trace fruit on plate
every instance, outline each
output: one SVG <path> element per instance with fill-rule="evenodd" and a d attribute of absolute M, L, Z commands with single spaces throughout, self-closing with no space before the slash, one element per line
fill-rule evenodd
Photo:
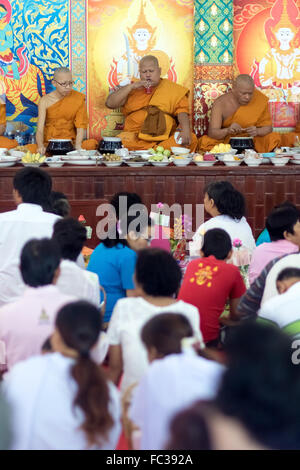
<path fill-rule="evenodd" d="M 221 143 L 221 144 L 216 145 L 212 148 L 211 153 L 225 153 L 230 152 L 231 149 L 232 151 L 232 146 L 231 148 L 230 144 L 225 144 Z"/>
<path fill-rule="evenodd" d="M 196 153 L 193 158 L 194 161 L 199 162 L 203 161 L 203 156 L 202 154 L 198 154 Z"/>
<path fill-rule="evenodd" d="M 40 155 L 40 153 L 32 153 L 28 151 L 27 152 L 22 158 L 22 162 L 25 163 L 42 163 L 44 162 L 46 158 L 45 155 Z"/>
<path fill-rule="evenodd" d="M 203 157 L 203 160 L 206 161 L 215 161 L 215 158 L 213 154 L 211 153 L 205 153 Z"/>
<path fill-rule="evenodd" d="M 164 149 L 165 148 L 161 146 L 157 146 L 156 149 L 150 149 L 151 156 L 149 160 L 152 161 L 162 161 L 166 158 L 168 158 L 171 154 L 170 150 Z"/>

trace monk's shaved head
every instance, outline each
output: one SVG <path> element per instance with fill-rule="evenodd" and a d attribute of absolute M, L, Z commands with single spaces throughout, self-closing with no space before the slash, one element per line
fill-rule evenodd
<path fill-rule="evenodd" d="M 250 75 L 246 74 L 241 74 L 237 76 L 234 82 L 234 86 L 240 87 L 238 86 L 243 85 L 254 87 L 255 86 L 254 81 Z"/>
<path fill-rule="evenodd" d="M 63 74 L 72 74 L 71 70 L 69 68 L 65 67 L 57 67 L 59 68 L 55 69 L 53 78 L 56 79 L 58 75 Z"/>
<path fill-rule="evenodd" d="M 151 55 L 147 55 L 142 58 L 139 63 L 139 68 L 140 68 L 146 63 L 150 63 L 154 65 L 155 67 L 159 68 L 159 64 L 158 60 L 155 56 Z"/>
<path fill-rule="evenodd" d="M 255 85 L 253 79 L 249 75 L 245 74 L 240 74 L 235 80 L 233 84 L 232 93 L 239 104 L 240 105 L 247 105 L 251 100 L 255 89 Z"/>

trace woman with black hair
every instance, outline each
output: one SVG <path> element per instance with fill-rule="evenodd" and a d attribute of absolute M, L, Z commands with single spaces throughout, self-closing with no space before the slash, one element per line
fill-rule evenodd
<path fill-rule="evenodd" d="M 87 270 L 97 274 L 101 285 L 106 290 L 107 299 L 106 310 L 104 320 L 105 323 L 109 322 L 114 307 L 118 300 L 124 297 L 129 297 L 134 295 L 134 286 L 133 277 L 136 261 L 136 252 L 146 247 L 148 243 L 149 233 L 151 225 L 151 220 L 146 216 L 141 218 L 141 223 L 137 223 L 137 216 L 127 216 L 120 219 L 117 225 L 114 225 L 108 235 L 96 248 L 93 252 L 90 259 Z"/>
<path fill-rule="evenodd" d="M 101 318 L 96 307 L 85 301 L 79 301 L 64 306 L 58 313 L 55 326 L 55 331 L 51 339 L 53 353 L 39 356 L 35 356 L 16 365 L 6 377 L 4 385 L 5 392 L 13 410 L 13 426 L 14 438 L 12 448 L 18 450 L 56 450 L 114 449 L 117 444 L 120 432 L 120 407 L 118 393 L 113 384 L 107 382 L 102 371 L 90 357 L 90 351 L 97 341 L 101 330 Z"/>
<path fill-rule="evenodd" d="M 197 308 L 181 300 L 175 298 L 181 282 L 181 271 L 179 265 L 169 252 L 156 248 L 149 248 L 139 252 L 135 272 L 136 297 L 119 300 L 114 309 L 107 334 L 110 345 L 109 356 L 110 377 L 117 384 L 124 370 L 121 386 L 122 393 L 131 385 L 140 380 L 148 365 L 146 349 L 143 345 L 140 336 L 141 330 L 146 322 L 158 314 L 167 312 L 180 313 L 186 316 L 190 322 L 195 336 L 202 342 L 202 336 L 199 326 L 199 313 Z"/>
<path fill-rule="evenodd" d="M 245 217 L 246 210 L 245 199 L 242 193 L 238 192 L 228 181 L 218 181 L 208 184 L 204 191 L 204 209 L 211 217 L 208 221 L 204 222 L 197 230 L 193 238 L 195 244 L 193 248 L 198 250 L 198 254 L 201 247 L 201 241 L 203 236 L 209 229 L 216 228 L 220 228 L 226 231 L 230 236 L 232 241 L 236 238 L 242 241 L 242 246 L 248 249 L 250 253 L 255 249 L 255 241 L 250 227 Z"/>

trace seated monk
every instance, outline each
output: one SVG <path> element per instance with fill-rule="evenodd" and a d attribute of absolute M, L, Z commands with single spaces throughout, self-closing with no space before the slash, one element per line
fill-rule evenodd
<path fill-rule="evenodd" d="M 38 117 L 36 139 L 38 151 L 44 155 L 49 139 L 71 139 L 76 149 L 96 149 L 97 141 L 93 139 L 83 141 L 85 130 L 88 126 L 88 118 L 85 103 L 85 95 L 72 89 L 73 86 L 72 73 L 67 67 L 61 67 L 55 70 L 52 82 L 56 89 L 40 99 L 38 107 Z"/>
<path fill-rule="evenodd" d="M 281 134 L 281 146 L 289 147 L 300 146 L 300 122 L 298 122 L 294 131 L 293 132 L 285 133 Z"/>
<path fill-rule="evenodd" d="M 181 145 L 189 148 L 194 151 L 197 145 L 197 137 L 191 133 L 189 118 L 188 89 L 169 80 L 160 78 L 161 72 L 157 58 L 149 55 L 142 58 L 139 65 L 140 80 L 122 87 L 108 96 L 106 106 L 111 109 L 122 107 L 122 111 L 125 116 L 124 130 L 118 135 L 121 139 L 124 146 L 130 150 L 147 149 L 160 145 L 167 149 L 178 145 L 173 137 L 177 127 L 180 131 Z"/>
<path fill-rule="evenodd" d="M 199 144 L 198 148 L 203 151 L 210 151 L 216 144 L 223 143 L 229 143 L 231 137 L 249 136 L 254 138 L 254 147 L 257 152 L 268 152 L 281 145 L 281 140 L 280 135 L 272 132 L 272 124 L 268 106 L 268 98 L 262 93 L 255 88 L 253 79 L 249 75 L 243 74 L 237 77 L 233 84 L 232 90 L 216 99 L 212 107 L 208 136 L 204 135 L 199 140 Z"/>
<path fill-rule="evenodd" d="M 0 148 L 4 148 L 11 149 L 17 146 L 19 144 L 16 140 L 5 137 L 3 135 L 6 129 L 6 106 L 2 99 L 0 97 Z"/>

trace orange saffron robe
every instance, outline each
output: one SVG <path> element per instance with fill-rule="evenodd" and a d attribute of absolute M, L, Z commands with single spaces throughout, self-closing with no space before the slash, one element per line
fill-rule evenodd
<path fill-rule="evenodd" d="M 295 131 L 281 134 L 281 145 L 284 146 L 288 147 L 292 147 L 294 146 L 296 141 L 296 137 L 298 137 L 297 141 L 298 140 L 300 143 L 300 122 L 298 122 L 296 126 Z"/>
<path fill-rule="evenodd" d="M 8 137 L 0 136 L 0 148 L 5 148 L 10 149 L 15 147 L 19 144 L 18 143 L 16 140 L 7 138 Z M 6 106 L 4 103 L 0 103 L 0 125 L 5 124 L 6 124 Z"/>
<path fill-rule="evenodd" d="M 86 109 L 85 95 L 72 89 L 71 93 L 47 108 L 44 133 L 44 139 L 46 143 L 51 139 L 70 139 L 74 142 L 76 138 L 76 129 L 78 128 L 87 129 L 89 121 Z M 82 148 L 96 148 L 98 142 L 94 139 L 83 141 Z"/>
<path fill-rule="evenodd" d="M 270 115 L 268 105 L 268 99 L 264 94 L 257 90 L 254 90 L 253 96 L 250 102 L 246 105 L 240 106 L 235 113 L 224 120 L 223 125 L 224 129 L 228 127 L 233 123 L 237 123 L 243 128 L 247 128 L 253 126 L 259 127 L 272 126 L 271 116 Z M 281 139 L 280 134 L 274 133 L 273 132 L 263 136 L 254 137 L 254 145 L 257 152 L 268 152 L 281 145 Z M 214 139 L 205 135 L 199 138 L 198 148 L 203 151 L 210 151 L 216 144 L 223 143 L 229 143 L 231 136 L 229 135 L 223 140 Z M 234 135 L 234 137 L 243 136 L 247 136 L 246 132 L 240 134 Z"/>
<path fill-rule="evenodd" d="M 173 146 L 178 146 L 175 141 L 174 136 L 177 125 L 174 117 L 181 113 L 185 113 L 189 114 L 189 105 L 188 100 L 189 90 L 184 87 L 166 79 L 161 79 L 159 85 L 155 88 L 151 94 L 145 93 L 145 89 L 141 88 L 134 90 L 128 95 L 128 99 L 122 109 L 125 119 L 124 131 L 118 134 L 122 141 L 123 146 L 131 150 L 144 149 L 148 149 L 161 144 L 165 149 L 169 149 Z M 156 106 L 165 113 L 166 123 L 166 134 L 159 140 L 150 136 L 139 135 L 147 114 L 145 107 L 151 105 Z M 195 135 L 191 133 L 191 150 L 194 151 L 197 145 L 197 139 Z"/>

